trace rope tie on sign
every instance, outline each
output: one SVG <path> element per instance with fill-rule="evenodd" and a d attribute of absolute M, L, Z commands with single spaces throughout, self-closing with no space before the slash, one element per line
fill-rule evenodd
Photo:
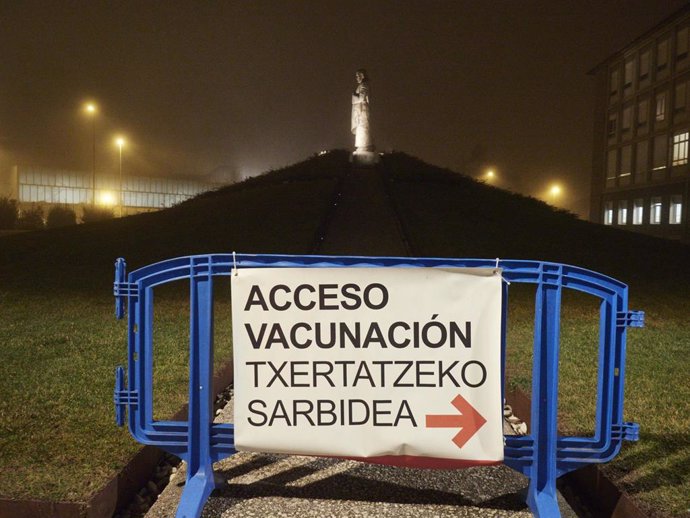
<path fill-rule="evenodd" d="M 496 258 L 495 261 L 494 274 L 500 274 L 501 276 L 502 281 L 509 285 L 511 284 L 510 281 L 506 280 L 503 276 L 501 272 L 499 272 L 499 264 L 500 258 Z"/>
<path fill-rule="evenodd" d="M 233 260 L 233 266 L 232 275 L 237 277 L 238 273 L 236 257 L 236 252 L 234 251 L 232 252 Z"/>

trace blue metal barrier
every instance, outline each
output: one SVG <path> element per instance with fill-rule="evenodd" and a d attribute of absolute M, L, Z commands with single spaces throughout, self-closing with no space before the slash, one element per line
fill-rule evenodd
<path fill-rule="evenodd" d="M 235 453 L 233 424 L 213 424 L 213 277 L 230 275 L 233 268 L 293 267 L 386 267 L 501 268 L 504 280 L 502 331 L 502 364 L 505 372 L 505 348 L 509 283 L 536 283 L 536 302 L 531 414 L 532 428 L 527 436 L 505 436 L 504 463 L 529 477 L 527 502 L 534 515 L 541 518 L 560 516 L 556 496 L 556 478 L 588 464 L 606 462 L 617 456 L 623 440 L 638 440 L 639 425 L 623 421 L 626 328 L 644 326 L 644 312 L 628 311 L 628 289 L 625 284 L 604 275 L 577 267 L 557 263 L 517 260 L 310 256 L 235 254 L 213 254 L 177 258 L 150 265 L 127 274 L 124 259 L 116 260 L 114 289 L 117 319 L 128 315 L 128 361 L 126 386 L 124 367 L 117 367 L 114 399 L 117 425 L 123 426 L 127 409 L 129 430 L 137 441 L 158 447 L 185 460 L 188 464 L 187 479 L 177 512 L 177 518 L 198 518 L 210 493 L 217 487 L 212 464 Z M 561 437 L 557 432 L 559 334 L 562 288 L 584 292 L 600 299 L 599 365 L 595 429 L 592 437 Z M 153 290 L 156 286 L 189 278 L 191 292 L 189 406 L 188 421 L 156 421 L 153 417 Z"/>

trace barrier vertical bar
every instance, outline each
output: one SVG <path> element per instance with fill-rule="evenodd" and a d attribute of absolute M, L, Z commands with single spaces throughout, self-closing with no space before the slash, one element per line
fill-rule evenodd
<path fill-rule="evenodd" d="M 140 296 L 133 299 L 130 295 L 127 302 L 128 329 L 127 344 L 128 353 L 127 374 L 127 388 L 130 392 L 137 390 L 139 385 L 137 381 L 140 374 L 137 369 L 137 363 L 135 358 L 138 358 L 139 344 L 139 340 L 141 336 L 141 327 L 139 311 L 140 305 Z M 139 419 L 142 405 L 138 405 L 136 409 L 128 408 L 128 426 L 132 435 L 137 437 L 137 422 L 141 422 Z"/>
<path fill-rule="evenodd" d="M 560 267 L 556 281 L 549 282 L 544 278 L 548 275 L 542 272 L 536 295 L 535 333 L 534 348 L 531 419 L 532 423 L 532 436 L 535 443 L 534 460 L 530 468 L 527 502 L 534 515 L 538 518 L 560 517 L 556 489 L 557 467 L 557 415 L 559 328 L 561 297 Z"/>
<path fill-rule="evenodd" d="M 153 331 L 154 309 L 154 293 L 153 288 L 147 287 L 144 291 L 146 295 L 143 311 L 145 312 L 146 332 L 144 342 L 144 358 L 140 356 L 141 364 L 143 368 L 142 383 L 145 393 L 151 395 L 146 400 L 144 407 L 144 424 L 152 423 L 154 418 L 153 413 L 153 371 L 154 367 L 153 348 Z"/>
<path fill-rule="evenodd" d="M 622 424 L 623 420 L 624 385 L 625 373 L 626 335 L 628 322 L 616 326 L 615 337 L 615 345 L 613 354 L 614 370 L 612 393 L 612 422 L 617 425 Z M 627 314 L 628 303 L 627 296 L 627 287 L 621 296 L 616 298 L 617 307 L 615 311 L 623 311 Z"/>
<path fill-rule="evenodd" d="M 117 293 L 115 299 L 115 315 L 118 320 L 124 317 L 125 306 L 124 297 L 120 292 L 119 286 L 126 282 L 126 261 L 122 258 L 118 258 L 115 262 L 115 268 L 114 289 Z"/>
<path fill-rule="evenodd" d="M 148 364 L 147 359 L 148 350 L 152 343 L 152 323 L 149 317 L 152 312 L 152 303 L 149 303 L 149 299 L 152 295 L 152 289 L 142 289 L 137 301 L 134 305 L 135 321 L 137 328 L 135 335 L 133 356 L 131 360 L 131 366 L 128 375 L 131 379 L 133 372 L 134 376 L 130 389 L 139 389 L 142 403 L 137 406 L 134 423 L 135 429 L 139 426 L 143 427 L 150 421 L 147 417 L 147 408 L 152 410 L 152 402 L 148 404 L 148 400 L 152 400 L 152 393 L 148 390 L 150 385 L 146 383 L 147 374 L 146 369 Z"/>
<path fill-rule="evenodd" d="M 209 264 L 200 265 L 203 272 L 196 272 L 197 265 L 192 262 L 191 285 L 190 330 L 189 414 L 188 418 L 189 428 L 187 455 L 188 468 L 185 486 L 176 515 L 177 518 L 197 518 L 201 515 L 205 502 L 215 487 L 211 453 L 211 429 L 213 414 L 212 374 L 213 370 L 213 285 L 211 269 Z"/>
<path fill-rule="evenodd" d="M 594 439 L 599 447 L 605 446 L 606 439 L 609 435 L 612 418 L 613 386 L 609 375 L 614 361 L 614 345 L 616 337 L 615 320 L 615 308 L 612 300 L 602 300 L 600 312 L 600 336 L 599 369 L 597 391 L 597 400 L 595 430 Z"/>

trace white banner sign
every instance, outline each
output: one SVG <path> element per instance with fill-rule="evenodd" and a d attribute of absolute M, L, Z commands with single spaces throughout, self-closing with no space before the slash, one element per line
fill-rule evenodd
<path fill-rule="evenodd" d="M 239 270 L 232 278 L 232 302 L 235 393 L 235 443 L 237 450 L 363 458 L 370 461 L 412 466 L 451 467 L 502 462 L 503 456 L 500 350 L 501 334 L 501 276 L 491 269 L 379 268 L 267 268 Z"/>

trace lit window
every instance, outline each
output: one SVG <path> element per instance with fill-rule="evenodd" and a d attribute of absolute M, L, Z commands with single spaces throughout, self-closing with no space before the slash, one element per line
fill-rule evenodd
<path fill-rule="evenodd" d="M 628 215 L 627 201 L 618 201 L 618 217 L 617 221 L 619 225 L 627 225 L 627 213 Z"/>
<path fill-rule="evenodd" d="M 661 220 L 662 204 L 661 197 L 652 197 L 650 204 L 650 224 L 660 224 Z"/>
<path fill-rule="evenodd" d="M 644 206 L 643 199 L 636 199 L 634 201 L 632 219 L 632 225 L 641 225 L 643 222 L 644 210 Z"/>
<path fill-rule="evenodd" d="M 666 68 L 668 63 L 668 40 L 664 40 L 659 42 L 657 47 L 656 62 L 656 67 L 658 71 L 662 70 Z"/>
<path fill-rule="evenodd" d="M 604 224 L 607 225 L 612 225 L 613 221 L 613 202 L 606 202 L 605 204 L 604 215 Z"/>
<path fill-rule="evenodd" d="M 667 164 L 667 153 L 668 141 L 666 135 L 659 135 L 655 137 L 654 142 L 653 170 L 657 171 L 665 168 Z"/>
<path fill-rule="evenodd" d="M 673 140 L 673 152 L 672 165 L 682 165 L 688 163 L 688 147 L 689 133 L 686 131 L 681 133 L 674 135 Z"/>
<path fill-rule="evenodd" d="M 682 196 L 678 195 L 673 195 L 670 200 L 669 223 L 672 224 L 680 224 L 682 217 Z"/>
<path fill-rule="evenodd" d="M 656 95 L 656 101 L 655 120 L 659 122 L 664 121 L 666 114 L 666 94 L 667 93 L 663 92 Z"/>

